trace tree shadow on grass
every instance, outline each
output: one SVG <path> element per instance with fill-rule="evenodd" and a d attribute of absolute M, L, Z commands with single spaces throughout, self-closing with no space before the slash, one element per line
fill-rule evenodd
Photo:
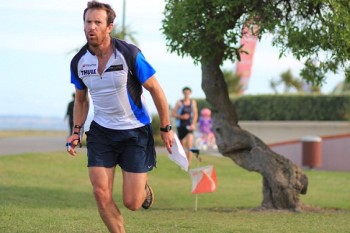
<path fill-rule="evenodd" d="M 292 213 L 297 211 L 278 209 L 268 209 L 260 207 L 251 208 L 249 207 L 231 207 L 233 208 L 227 207 L 200 207 L 197 211 L 202 211 L 218 213 L 235 213 L 244 211 L 245 212 L 264 212 L 279 213 L 286 212 Z M 349 213 L 350 211 L 350 210 L 345 209 L 333 208 L 322 208 L 310 205 L 305 205 L 303 209 L 300 212 L 326 213 Z M 185 211 L 195 211 L 194 208 L 151 208 L 158 211 L 180 211 L 178 212 Z"/>
<path fill-rule="evenodd" d="M 345 212 L 350 212 L 350 210 L 345 209 L 333 208 L 321 208 L 316 206 L 304 204 L 302 208 L 298 211 L 283 209 L 275 209 L 271 208 L 271 209 L 261 207 L 249 208 L 245 207 L 229 208 L 224 207 L 220 208 L 206 208 L 206 210 L 211 212 L 230 213 L 242 211 L 253 212 L 272 212 L 276 213 L 281 212 L 291 212 L 289 213 L 296 212 L 304 212 L 325 213 L 329 213 L 342 212 L 347 213 Z"/>
<path fill-rule="evenodd" d="M 95 207 L 95 202 L 91 193 L 87 192 L 82 192 L 72 191 L 61 189 L 51 189 L 43 187 L 35 187 L 13 186 L 0 185 L 0 206 L 14 206 L 28 208 L 43 208 L 41 207 L 50 208 L 86 208 Z"/>

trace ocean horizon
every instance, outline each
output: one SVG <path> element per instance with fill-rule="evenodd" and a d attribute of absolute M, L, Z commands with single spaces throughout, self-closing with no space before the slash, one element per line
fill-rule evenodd
<path fill-rule="evenodd" d="M 0 130 L 33 130 L 56 131 L 69 131 L 68 120 L 69 119 L 64 119 L 64 117 L 54 117 L 32 116 L 21 116 L 13 115 L 15 116 L 9 115 L 0 115 Z"/>
<path fill-rule="evenodd" d="M 15 116 L 8 115 L 4 116 L 0 116 L 0 130 L 45 130 L 52 131 L 50 130 L 57 131 L 68 131 L 69 126 L 68 125 L 68 120 L 64 120 L 64 118 L 54 117 L 31 116 Z"/>

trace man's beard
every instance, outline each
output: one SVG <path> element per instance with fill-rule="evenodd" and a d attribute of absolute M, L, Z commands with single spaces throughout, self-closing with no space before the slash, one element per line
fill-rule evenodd
<path fill-rule="evenodd" d="M 86 38 L 87 42 L 90 46 L 94 47 L 98 47 L 99 43 L 98 44 L 98 40 L 93 39 L 89 39 L 87 35 Z"/>
<path fill-rule="evenodd" d="M 89 39 L 89 38 L 86 34 L 86 39 L 89 45 L 93 47 L 97 47 L 102 44 L 103 44 L 104 40 L 105 42 L 108 36 L 103 37 L 105 38 L 100 39 L 96 37 L 93 38 L 95 39 Z"/>

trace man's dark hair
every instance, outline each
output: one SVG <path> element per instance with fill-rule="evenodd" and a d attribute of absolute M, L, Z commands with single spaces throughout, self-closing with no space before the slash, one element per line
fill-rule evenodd
<path fill-rule="evenodd" d="M 85 17 L 87 10 L 92 9 L 99 9 L 106 10 L 107 16 L 107 25 L 108 25 L 114 22 L 114 20 L 116 17 L 116 15 L 114 11 L 110 5 L 108 4 L 102 3 L 95 1 L 91 1 L 87 3 L 87 8 L 84 10 L 83 19 L 85 23 Z"/>
<path fill-rule="evenodd" d="M 184 87 L 182 90 L 183 93 L 184 91 L 189 90 L 191 92 L 192 92 L 191 88 L 188 87 Z"/>

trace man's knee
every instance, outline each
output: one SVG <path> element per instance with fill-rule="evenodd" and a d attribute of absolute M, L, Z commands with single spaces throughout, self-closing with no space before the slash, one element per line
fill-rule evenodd
<path fill-rule="evenodd" d="M 123 198 L 123 202 L 125 207 L 132 211 L 134 211 L 138 210 L 141 206 L 143 202 L 143 200 L 141 199 L 129 196 L 128 198 L 128 196 L 124 196 Z"/>
<path fill-rule="evenodd" d="M 113 200 L 112 196 L 109 191 L 101 188 L 94 188 L 93 191 L 94 196 L 97 203 L 99 207 L 100 208 L 105 209 Z"/>

